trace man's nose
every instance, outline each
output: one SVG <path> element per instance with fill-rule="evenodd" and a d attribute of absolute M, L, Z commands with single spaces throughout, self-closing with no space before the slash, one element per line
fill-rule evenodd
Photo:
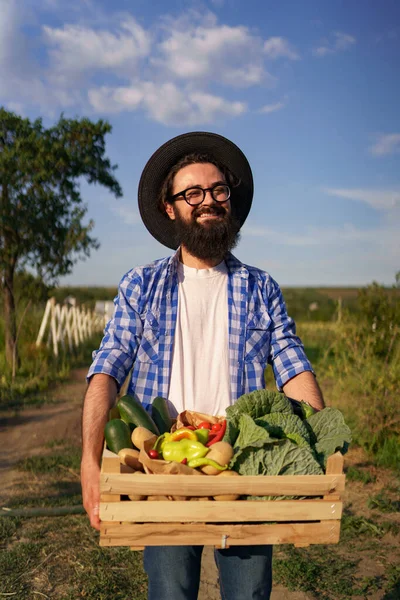
<path fill-rule="evenodd" d="M 205 192 L 205 196 L 202 205 L 211 205 L 215 203 L 216 202 L 213 197 L 210 189 Z"/>

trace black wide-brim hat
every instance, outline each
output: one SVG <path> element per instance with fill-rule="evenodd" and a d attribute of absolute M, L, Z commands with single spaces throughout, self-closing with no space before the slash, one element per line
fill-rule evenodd
<path fill-rule="evenodd" d="M 160 190 L 171 168 L 183 157 L 194 152 L 208 154 L 228 169 L 238 179 L 239 183 L 231 189 L 231 201 L 232 213 L 238 220 L 241 227 L 245 221 L 251 208 L 253 193 L 253 178 L 251 168 L 245 155 L 233 142 L 220 135 L 207 132 L 190 132 L 178 136 L 166 142 L 152 155 L 145 166 L 140 179 L 138 191 L 138 199 L 140 215 L 146 227 L 153 237 L 162 244 L 172 249 L 177 249 L 179 244 L 176 239 L 174 221 L 160 211 L 158 207 Z"/>

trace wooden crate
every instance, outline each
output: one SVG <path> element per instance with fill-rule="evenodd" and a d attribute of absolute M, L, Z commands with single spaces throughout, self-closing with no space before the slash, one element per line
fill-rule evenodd
<path fill-rule="evenodd" d="M 102 460 L 100 517 L 101 521 L 100 546 L 128 546 L 134 549 L 141 549 L 145 546 L 172 545 L 213 545 L 219 548 L 226 548 L 233 545 L 292 544 L 298 547 L 313 544 L 335 544 L 339 541 L 342 506 L 341 494 L 344 490 L 343 457 L 339 452 L 328 458 L 326 475 L 282 476 L 246 476 L 227 478 L 198 475 L 149 475 L 137 477 L 125 472 L 117 456 L 105 448 Z M 139 501 L 121 500 L 121 496 L 130 494 L 143 495 L 171 495 L 205 497 L 232 493 L 255 495 L 271 495 L 308 496 L 313 498 L 301 500 L 250 501 L 246 500 L 226 501 Z"/>

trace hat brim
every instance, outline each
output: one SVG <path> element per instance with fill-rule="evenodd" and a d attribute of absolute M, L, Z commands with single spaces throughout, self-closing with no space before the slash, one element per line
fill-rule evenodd
<path fill-rule="evenodd" d="M 176 240 L 174 222 L 159 211 L 158 204 L 159 194 L 163 183 L 172 167 L 182 158 L 186 155 L 195 152 L 210 154 L 215 160 L 228 168 L 239 179 L 239 184 L 231 190 L 231 200 L 232 212 L 242 226 L 246 219 L 250 210 L 253 196 L 253 180 L 251 168 L 243 152 L 232 142 L 226 138 L 217 134 L 206 132 L 189 132 L 171 139 L 160 147 L 151 157 L 144 168 L 140 179 L 138 191 L 138 200 L 140 215 L 146 227 L 153 237 L 162 244 L 172 249 L 176 249 L 180 243 Z"/>

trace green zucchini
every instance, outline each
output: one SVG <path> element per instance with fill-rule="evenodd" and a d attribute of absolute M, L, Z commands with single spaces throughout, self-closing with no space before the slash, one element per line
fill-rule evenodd
<path fill-rule="evenodd" d="M 127 424 L 144 427 L 156 435 L 160 435 L 157 426 L 148 412 L 144 408 L 140 402 L 135 396 L 126 395 L 119 399 L 117 404 L 121 419 Z"/>
<path fill-rule="evenodd" d="M 129 427 L 125 422 L 120 419 L 112 419 L 106 423 L 104 434 L 106 442 L 108 449 L 117 454 L 121 449 L 128 448 L 134 448 L 131 439 L 131 433 Z"/>
<path fill-rule="evenodd" d="M 158 396 L 152 402 L 152 417 L 159 430 L 160 434 L 170 432 L 173 422 L 170 416 L 166 399 L 162 397 Z"/>

